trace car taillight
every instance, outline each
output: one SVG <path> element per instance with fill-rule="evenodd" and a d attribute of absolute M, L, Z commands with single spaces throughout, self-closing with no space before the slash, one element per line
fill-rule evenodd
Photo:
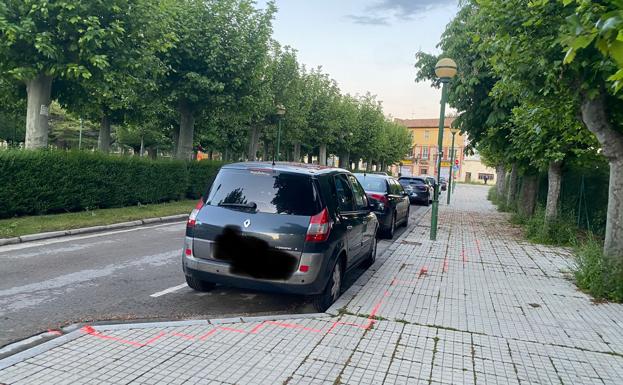
<path fill-rule="evenodd" d="M 382 194 L 378 194 L 372 193 L 373 194 L 369 194 L 369 196 L 370 198 L 378 201 L 381 203 L 386 204 L 388 203 L 388 199 L 386 195 Z"/>
<path fill-rule="evenodd" d="M 204 205 L 203 199 L 202 200 L 201 198 L 195 207 L 190 214 L 187 223 L 187 228 L 191 229 L 195 227 L 196 223 L 196 219 L 199 212 Z"/>
<path fill-rule="evenodd" d="M 315 215 L 311 217 L 305 241 L 308 242 L 323 242 L 328 239 L 331 227 L 331 223 L 329 218 L 329 214 L 327 208 L 324 208 L 320 213 Z"/>

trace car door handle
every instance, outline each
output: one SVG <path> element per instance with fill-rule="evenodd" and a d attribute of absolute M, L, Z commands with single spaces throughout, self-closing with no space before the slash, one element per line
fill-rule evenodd
<path fill-rule="evenodd" d="M 347 230 L 352 230 L 353 226 L 352 225 L 348 225 L 347 228 Z"/>

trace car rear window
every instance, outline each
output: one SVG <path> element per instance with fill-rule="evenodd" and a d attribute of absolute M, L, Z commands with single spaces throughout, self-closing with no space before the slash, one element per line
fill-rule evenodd
<path fill-rule="evenodd" d="M 311 176 L 281 172 L 276 172 L 272 170 L 245 170 L 221 169 L 211 188 L 206 204 L 213 206 L 225 205 L 229 204 L 228 208 L 236 208 L 231 204 L 256 204 L 256 212 L 291 215 L 310 216 L 320 213 L 320 201 Z"/>
<path fill-rule="evenodd" d="M 425 184 L 425 182 L 421 179 L 401 179 L 400 178 L 399 183 L 403 185 L 403 186 L 411 184 L 420 185 Z"/>
<path fill-rule="evenodd" d="M 387 185 L 384 178 L 360 175 L 356 175 L 357 180 L 360 182 L 365 191 L 370 191 L 387 192 Z"/>

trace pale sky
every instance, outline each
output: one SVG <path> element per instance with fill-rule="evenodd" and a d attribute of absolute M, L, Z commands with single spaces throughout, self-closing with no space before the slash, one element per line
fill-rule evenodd
<path fill-rule="evenodd" d="M 274 36 L 282 45 L 289 45 L 298 50 L 299 61 L 309 67 L 322 66 L 325 72 L 337 81 L 343 93 L 362 94 L 369 91 L 383 101 L 385 114 L 398 118 L 438 118 L 439 110 L 440 91 L 433 89 L 426 83 L 416 84 L 414 80 L 416 75 L 414 54 L 419 50 L 432 53 L 439 53 L 436 46 L 445 27 L 457 12 L 458 0 L 276 0 L 279 10 L 274 23 Z M 259 0 L 259 6 L 266 2 Z"/>

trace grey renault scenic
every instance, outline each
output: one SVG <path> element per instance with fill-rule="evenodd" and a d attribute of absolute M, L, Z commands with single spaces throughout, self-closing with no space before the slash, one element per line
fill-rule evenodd
<path fill-rule="evenodd" d="M 374 213 L 374 202 L 369 203 L 363 189 L 353 174 L 341 169 L 294 163 L 247 162 L 227 165 L 220 170 L 207 194 L 199 202 L 188 219 L 183 254 L 183 269 L 188 285 L 195 290 L 204 291 L 212 289 L 217 283 L 243 288 L 285 292 L 312 296 L 314 305 L 318 311 L 324 311 L 340 296 L 344 273 L 361 263 L 372 264 L 376 257 L 376 237 L 378 222 Z"/>

